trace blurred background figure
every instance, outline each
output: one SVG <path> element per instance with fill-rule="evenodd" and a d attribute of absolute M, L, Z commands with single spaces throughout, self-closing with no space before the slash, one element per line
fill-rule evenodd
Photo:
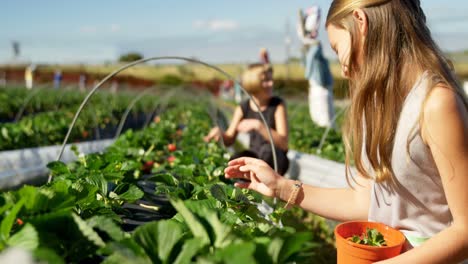
<path fill-rule="evenodd" d="M 218 126 L 213 127 L 208 134 L 203 138 L 207 142 L 213 140 L 217 141 L 221 139 L 225 146 L 231 146 L 235 141 L 239 133 L 248 133 L 249 137 L 249 149 L 234 154 L 231 159 L 239 157 L 255 157 L 263 160 L 273 167 L 273 154 L 267 130 L 263 123 L 258 110 L 260 110 L 264 116 L 272 136 L 278 168 L 278 173 L 284 175 L 289 167 L 289 160 L 287 156 L 288 148 L 288 125 L 285 101 L 281 98 L 273 95 L 273 69 L 270 64 L 256 63 L 248 66 L 248 69 L 242 74 L 242 85 L 252 98 L 244 100 L 236 107 L 228 128 L 225 132 Z M 260 109 L 256 108 L 257 105 Z"/>
<path fill-rule="evenodd" d="M 59 89 L 61 84 L 62 78 L 62 71 L 60 69 L 56 69 L 54 72 L 53 83 L 54 81 L 54 87 L 55 89 Z"/>
<path fill-rule="evenodd" d="M 269 54 L 266 48 L 261 48 L 260 51 L 260 63 L 266 64 L 270 64 L 270 61 Z"/>
<path fill-rule="evenodd" d="M 12 41 L 13 57 L 15 60 L 19 58 L 20 54 L 20 43 L 17 41 Z"/>
<path fill-rule="evenodd" d="M 2 70 L 0 72 L 0 86 L 6 86 L 6 72 Z"/>
<path fill-rule="evenodd" d="M 239 104 L 242 100 L 242 91 L 239 85 L 235 83 L 234 84 L 234 98 L 235 102 Z"/>
<path fill-rule="evenodd" d="M 323 55 L 321 43 L 318 39 L 319 25 L 320 27 L 321 9 L 317 6 L 313 6 L 305 10 L 299 10 L 299 22 L 297 28 L 298 36 L 303 45 L 303 60 L 305 68 L 305 77 L 309 82 L 309 109 L 312 121 L 320 126 L 327 127 L 334 127 L 333 119 L 334 115 L 333 94 L 333 80 L 327 59 Z"/>
<path fill-rule="evenodd" d="M 81 71 L 79 75 L 79 79 L 78 83 L 79 89 L 82 93 L 83 92 L 86 90 L 86 85 L 87 77 L 85 72 L 83 71 Z"/>
<path fill-rule="evenodd" d="M 119 84 L 117 80 L 113 80 L 111 85 L 110 88 L 111 93 L 116 94 L 119 87 Z"/>
<path fill-rule="evenodd" d="M 228 79 L 229 80 L 225 80 L 221 83 L 220 88 L 221 98 L 225 99 L 226 100 L 232 100 L 234 96 L 234 83 L 232 80 Z"/>
<path fill-rule="evenodd" d="M 33 87 L 34 74 L 35 68 L 36 68 L 34 64 L 30 64 L 32 65 L 27 66 L 25 70 L 25 84 L 27 89 L 32 89 Z"/>

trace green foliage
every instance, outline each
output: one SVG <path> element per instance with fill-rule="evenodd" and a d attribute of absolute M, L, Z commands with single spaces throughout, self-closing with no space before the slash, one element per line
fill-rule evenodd
<path fill-rule="evenodd" d="M 180 77 L 177 75 L 171 74 L 167 74 L 163 76 L 159 82 L 161 84 L 165 85 L 178 86 L 184 83 L 184 80 Z"/>
<path fill-rule="evenodd" d="M 1 250 L 11 245 L 20 245 L 32 251 L 37 260 L 67 263 L 86 263 L 90 262 L 117 263 L 191 263 L 195 262 L 216 263 L 309 263 L 316 259 L 315 263 L 325 263 L 334 258 L 333 252 L 322 258 L 320 252 L 326 245 L 330 245 L 320 224 L 305 224 L 310 215 L 299 213 L 295 210 L 285 211 L 279 208 L 270 216 L 266 216 L 258 210 L 256 203 L 261 202 L 262 197 L 247 190 L 236 189 L 223 178 L 223 169 L 227 162 L 226 150 L 214 142 L 204 143 L 201 138 L 210 128 L 209 116 L 202 101 L 190 104 L 190 109 L 186 108 L 187 102 L 173 106 L 162 114 L 158 123 L 154 123 L 142 131 L 128 131 L 103 153 L 80 156 L 77 161 L 68 164 L 54 162 L 47 165 L 54 177 L 51 183 L 39 187 L 25 186 L 15 191 L 0 193 Z M 130 205 L 147 209 L 149 215 L 160 215 L 162 220 L 146 222 L 131 233 L 124 232 L 125 220 L 132 215 L 123 205 Z M 155 197 L 163 197 L 171 202 L 164 205 L 144 205 Z M 149 189 L 141 187 L 142 179 L 156 186 Z M 168 143 L 177 144 L 177 151 L 170 152 L 167 147 Z M 16 219 L 21 219 L 25 225 L 20 225 Z M 151 164 L 151 168 L 145 168 L 146 164 Z"/>
<path fill-rule="evenodd" d="M 289 106 L 288 112 L 289 116 L 290 131 L 289 138 L 290 136 L 289 143 L 290 148 L 302 152 L 317 155 L 332 160 L 340 162 L 344 162 L 345 158 L 345 151 L 341 133 L 336 130 L 329 130 L 324 142 L 321 148 L 319 148 L 323 136 L 326 132 L 326 128 L 320 127 L 314 123 L 312 121 L 309 114 L 308 106 L 305 104 L 295 104 Z M 341 122 L 339 119 L 336 126 L 341 127 Z"/>
<path fill-rule="evenodd" d="M 383 235 L 376 229 L 366 228 L 366 232 L 359 236 L 357 235 L 353 235 L 350 239 L 352 242 L 365 245 L 381 247 L 387 245 Z"/>
<path fill-rule="evenodd" d="M 28 101 L 24 98 L 29 96 L 30 90 L 12 88 L 0 90 L 0 98 L 5 98 L 5 104 L 0 105 L 0 119 L 12 120 L 16 114 L 21 108 L 25 107 L 24 115 L 17 123 L 9 122 L 0 123 L 0 150 L 9 150 L 61 144 L 64 139 L 77 108 L 84 98 L 85 94 L 72 91 L 53 90 L 43 89 Z M 99 137 L 103 133 L 115 133 L 116 127 L 133 96 L 124 93 L 117 95 L 106 93 L 97 93 L 89 102 L 87 106 L 80 115 L 70 136 L 69 142 L 76 142 L 90 140 Z M 153 112 L 155 105 L 158 101 L 158 97 L 149 95 L 137 102 L 132 111 L 136 113 L 142 112 L 149 113 Z M 8 100 L 6 98 L 18 98 L 22 98 Z"/>
<path fill-rule="evenodd" d="M 119 57 L 118 61 L 121 62 L 133 62 L 138 60 L 143 59 L 143 55 L 137 52 L 128 52 L 130 53 L 123 54 Z"/>

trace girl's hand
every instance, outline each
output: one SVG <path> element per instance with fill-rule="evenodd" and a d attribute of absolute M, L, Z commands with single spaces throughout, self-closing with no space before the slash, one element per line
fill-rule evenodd
<path fill-rule="evenodd" d="M 203 138 L 205 142 L 208 142 L 214 139 L 216 141 L 217 141 L 221 138 L 222 134 L 222 132 L 220 128 L 218 127 L 213 127 L 208 134 L 208 135 Z"/>
<path fill-rule="evenodd" d="M 264 161 L 257 159 L 245 157 L 242 157 L 237 159 L 233 160 L 228 163 L 228 167 L 224 170 L 226 178 L 230 179 L 234 179 L 234 178 L 246 180 L 246 182 L 239 182 L 235 183 L 235 187 L 251 189 L 258 192 L 266 196 L 275 197 L 279 194 L 280 181 L 284 178 L 279 175 Z"/>
<path fill-rule="evenodd" d="M 262 125 L 261 121 L 256 119 L 243 119 L 238 125 L 237 127 L 237 131 L 240 132 L 246 132 L 255 131 L 259 130 Z"/>

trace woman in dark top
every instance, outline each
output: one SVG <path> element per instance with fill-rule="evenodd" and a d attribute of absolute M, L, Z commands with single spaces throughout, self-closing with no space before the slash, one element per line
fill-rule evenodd
<path fill-rule="evenodd" d="M 273 81 L 273 71 L 270 64 L 254 64 L 249 67 L 242 77 L 242 85 L 259 107 L 267 122 L 271 132 L 276 152 L 279 174 L 284 175 L 289 166 L 289 161 L 286 155 L 288 150 L 288 124 L 285 103 L 281 98 L 272 95 Z M 249 133 L 250 139 L 250 145 L 248 150 L 235 154 L 232 158 L 245 156 L 258 158 L 263 160 L 273 167 L 273 156 L 267 130 L 263 123 L 255 105 L 251 100 L 247 99 L 237 106 L 229 127 L 224 133 L 219 127 L 214 127 L 205 138 L 205 141 L 218 140 L 222 137 L 226 146 L 233 144 L 239 132 Z"/>

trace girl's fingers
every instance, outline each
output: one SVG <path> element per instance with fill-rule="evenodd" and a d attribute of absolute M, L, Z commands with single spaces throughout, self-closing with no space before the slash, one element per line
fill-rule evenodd
<path fill-rule="evenodd" d="M 252 183 L 250 182 L 236 182 L 234 185 L 234 186 L 239 188 L 252 189 L 250 188 Z"/>
<path fill-rule="evenodd" d="M 239 167 L 242 165 L 238 165 L 234 166 L 230 166 L 226 168 L 224 170 L 226 178 L 243 178 L 245 174 L 245 172 L 241 172 L 239 169 Z"/>
<path fill-rule="evenodd" d="M 237 166 L 232 166 L 228 167 L 224 170 L 226 179 L 227 178 L 235 178 L 251 180 L 251 174 L 254 174 L 252 173 L 254 172 L 247 167 L 246 169 L 246 166 L 252 166 L 250 165 L 245 165 L 243 166 L 239 165 L 235 165 Z"/>
<path fill-rule="evenodd" d="M 258 166 L 249 164 L 245 164 L 245 165 L 239 167 L 239 171 L 244 172 L 252 172 L 256 173 L 258 168 Z"/>
<path fill-rule="evenodd" d="M 228 162 L 229 167 L 230 166 L 241 165 L 245 164 L 244 159 L 245 159 L 244 157 L 240 157 L 240 158 L 235 159 Z"/>
<path fill-rule="evenodd" d="M 247 177 L 251 174 L 249 173 L 251 172 L 242 170 L 239 168 L 243 166 L 241 165 L 237 165 L 233 166 L 230 166 L 224 169 L 224 174 L 229 178 L 249 178 Z"/>
<path fill-rule="evenodd" d="M 242 157 L 229 161 L 228 165 L 236 165 L 253 164 L 257 164 L 260 160 L 254 158 L 248 157 Z"/>

